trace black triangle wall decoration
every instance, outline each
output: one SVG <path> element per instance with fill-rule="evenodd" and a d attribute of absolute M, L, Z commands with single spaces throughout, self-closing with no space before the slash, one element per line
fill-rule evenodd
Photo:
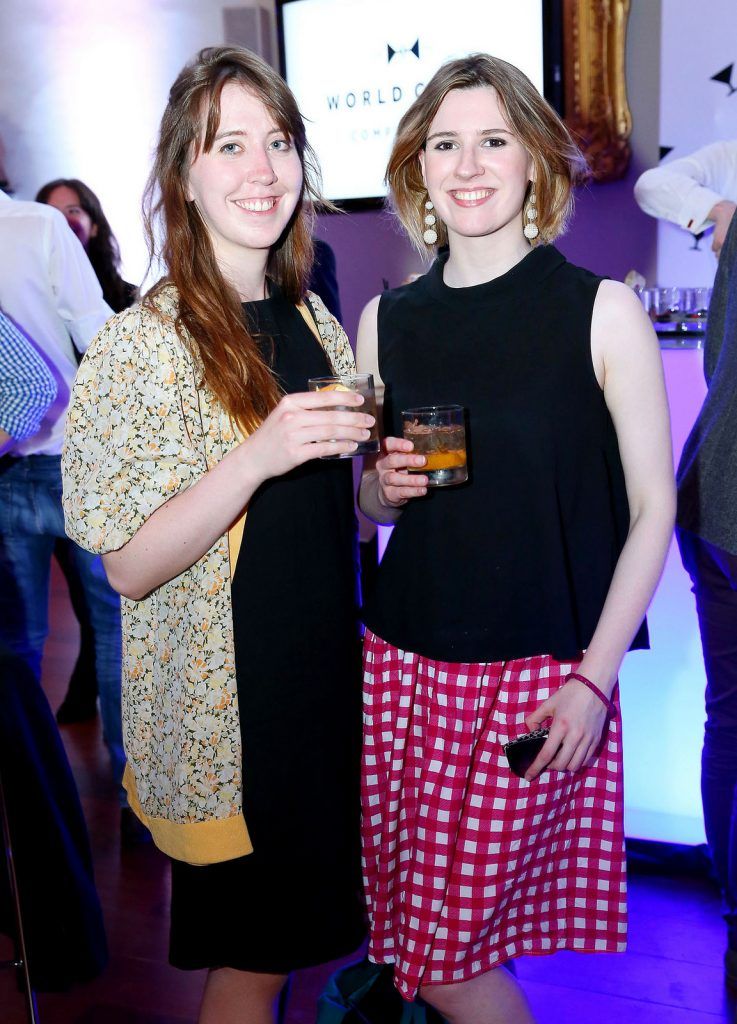
<path fill-rule="evenodd" d="M 715 81 L 728 86 L 730 96 L 737 91 L 737 89 L 732 84 L 732 75 L 734 67 L 734 64 L 730 64 L 712 76 L 710 80 Z"/>

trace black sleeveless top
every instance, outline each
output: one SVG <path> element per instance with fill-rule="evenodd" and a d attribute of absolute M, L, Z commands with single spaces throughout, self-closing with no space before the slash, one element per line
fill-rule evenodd
<path fill-rule="evenodd" d="M 591 642 L 629 526 L 629 510 L 615 429 L 594 372 L 591 354 L 591 319 L 600 278 L 572 265 L 552 246 L 539 246 L 502 277 L 474 287 L 448 288 L 442 279 L 446 257 L 439 257 L 423 279 L 383 294 L 378 313 L 379 370 L 385 385 L 385 433 L 401 437 L 401 411 L 407 407 L 451 403 L 463 404 L 468 413 L 469 482 L 433 492 L 406 504 L 382 560 L 376 586 L 364 609 L 364 621 L 371 630 L 395 646 L 438 660 L 461 662 L 501 661 L 547 653 L 561 660 L 575 658 Z M 644 622 L 631 647 L 649 646 Z"/>

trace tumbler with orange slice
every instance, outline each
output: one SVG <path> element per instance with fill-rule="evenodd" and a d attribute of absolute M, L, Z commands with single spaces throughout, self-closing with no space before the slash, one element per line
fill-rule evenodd
<path fill-rule="evenodd" d="M 367 440 L 359 442 L 356 450 L 346 454 L 330 456 L 324 458 L 345 458 L 373 453 L 377 453 L 380 449 L 380 444 L 378 432 L 378 421 L 373 374 L 341 374 L 337 375 L 308 379 L 308 391 L 358 392 L 364 397 L 364 403 L 358 411 L 374 416 L 374 425 L 370 429 L 370 436 Z M 356 411 L 355 407 L 336 405 L 334 409 L 344 411 Z"/>
<path fill-rule="evenodd" d="M 425 474 L 428 478 L 428 486 L 439 487 L 454 485 L 464 482 L 468 479 L 464 408 L 459 405 L 444 405 L 412 408 L 402 411 L 403 437 L 413 442 L 415 454 L 425 455 L 426 461 L 425 466 L 409 468 L 410 472 Z"/>

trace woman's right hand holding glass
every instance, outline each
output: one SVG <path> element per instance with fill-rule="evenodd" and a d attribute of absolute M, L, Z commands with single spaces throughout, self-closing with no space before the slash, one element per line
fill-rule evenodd
<path fill-rule="evenodd" d="M 416 471 L 426 464 L 426 456 L 413 454 L 414 445 L 411 441 L 394 437 L 386 437 L 382 446 L 382 453 L 377 459 L 375 467 L 378 477 L 378 497 L 380 504 L 390 508 L 402 507 L 410 499 L 424 496 L 427 492 L 428 477 Z M 410 473 L 410 468 L 416 472 Z"/>
<path fill-rule="evenodd" d="M 264 480 L 281 475 L 314 458 L 350 454 L 355 451 L 358 443 L 368 438 L 374 418 L 358 409 L 364 401 L 363 396 L 355 392 L 341 392 L 340 398 L 341 409 L 336 409 L 336 392 L 302 392 L 285 395 L 264 421 L 244 442 L 242 446 L 258 476 Z"/>

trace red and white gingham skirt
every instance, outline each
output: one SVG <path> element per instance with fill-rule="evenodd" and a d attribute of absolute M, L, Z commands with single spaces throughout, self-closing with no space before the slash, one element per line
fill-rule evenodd
<path fill-rule="evenodd" d="M 399 650 L 367 631 L 364 654 L 364 744 L 362 782 L 362 821 L 364 880 L 370 919 L 369 957 L 375 962 L 394 964 L 396 986 L 406 999 L 413 999 L 420 984 L 447 984 L 467 980 L 519 955 L 548 953 L 561 949 L 614 952 L 626 949 L 626 895 L 620 718 L 610 720 L 605 744 L 592 767 L 575 774 L 549 771 L 530 784 L 509 770 L 501 745 L 526 731 L 525 716 L 560 686 L 574 665 L 543 656 L 489 664 L 442 663 Z"/>

